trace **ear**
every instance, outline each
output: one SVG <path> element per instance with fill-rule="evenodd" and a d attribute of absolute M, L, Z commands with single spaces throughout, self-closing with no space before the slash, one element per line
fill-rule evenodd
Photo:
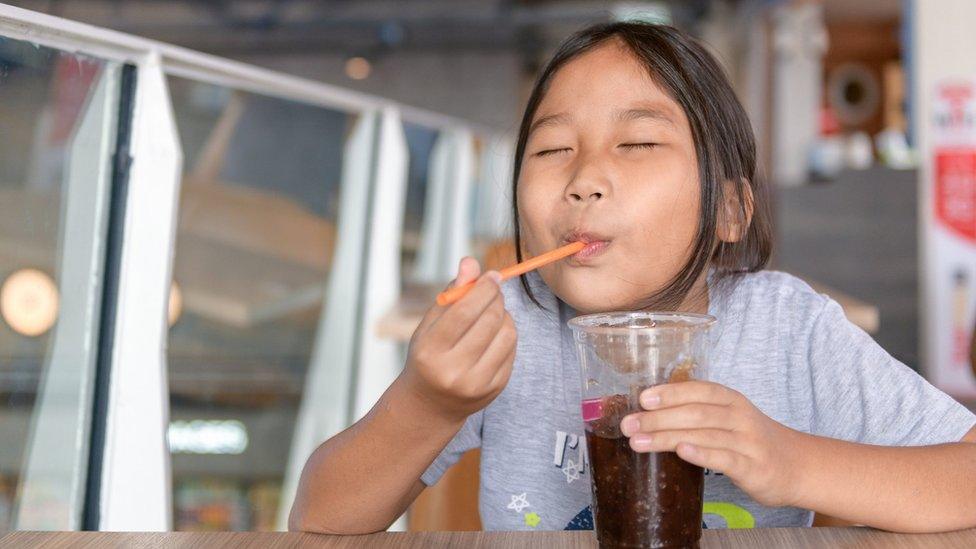
<path fill-rule="evenodd" d="M 723 197 L 722 202 L 719 206 L 716 236 L 721 242 L 728 243 L 739 242 L 745 236 L 750 225 L 754 209 L 754 199 L 749 182 L 744 178 L 738 186 L 732 181 L 723 181 Z"/>

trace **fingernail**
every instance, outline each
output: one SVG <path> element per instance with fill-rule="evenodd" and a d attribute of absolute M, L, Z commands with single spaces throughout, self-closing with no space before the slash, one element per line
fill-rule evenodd
<path fill-rule="evenodd" d="M 660 403 L 660 398 L 658 395 L 645 391 L 640 398 L 640 402 L 642 406 L 646 409 L 652 408 L 656 406 Z"/>
<path fill-rule="evenodd" d="M 631 446 L 636 450 L 650 450 L 652 441 L 651 436 L 644 434 L 636 435 L 630 439 Z"/>
<path fill-rule="evenodd" d="M 624 418 L 621 423 L 620 427 L 623 434 L 629 437 L 635 433 L 639 430 L 639 422 L 637 418 L 632 416 Z"/>
<path fill-rule="evenodd" d="M 502 280 L 502 278 L 501 274 L 497 271 L 488 271 L 485 276 L 490 279 L 494 281 L 496 284 L 500 284 Z"/>

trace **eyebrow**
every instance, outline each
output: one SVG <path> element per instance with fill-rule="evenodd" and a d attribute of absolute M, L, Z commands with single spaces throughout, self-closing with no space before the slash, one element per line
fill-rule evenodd
<path fill-rule="evenodd" d="M 615 114 L 615 119 L 619 121 L 628 121 L 646 119 L 650 119 L 660 121 L 675 127 L 675 122 L 668 112 L 662 109 L 650 107 L 648 108 L 637 108 L 618 111 Z"/>
<path fill-rule="evenodd" d="M 630 121 L 646 119 L 658 120 L 674 127 L 676 125 L 672 117 L 666 110 L 653 107 L 644 107 L 638 108 L 619 110 L 614 114 L 614 119 L 618 121 Z M 567 113 L 563 112 L 544 116 L 533 122 L 529 128 L 528 135 L 530 135 L 536 130 L 542 127 L 553 126 L 570 123 L 573 118 Z"/>
<path fill-rule="evenodd" d="M 568 123 L 572 120 L 571 116 L 566 113 L 557 113 L 551 115 L 543 116 L 532 123 L 527 134 L 530 135 L 536 130 L 541 127 L 559 125 Z"/>

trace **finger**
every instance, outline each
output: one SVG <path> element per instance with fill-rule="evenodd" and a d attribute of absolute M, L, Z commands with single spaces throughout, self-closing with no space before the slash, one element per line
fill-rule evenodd
<path fill-rule="evenodd" d="M 435 304 L 428 308 L 417 327 L 415 327 L 414 334 L 411 339 L 416 336 L 416 334 L 422 333 L 438 318 L 446 311 L 446 308 Z"/>
<path fill-rule="evenodd" d="M 450 351 L 461 356 L 480 357 L 491 343 L 493 339 L 505 320 L 506 314 L 503 296 L 499 292 L 491 302 L 474 321 L 465 333 L 460 337 Z"/>
<path fill-rule="evenodd" d="M 452 287 L 465 284 L 478 278 L 481 273 L 480 265 L 474 258 L 466 256 L 459 263 L 457 276 L 448 287 Z"/>
<path fill-rule="evenodd" d="M 516 334 L 513 326 L 507 320 L 504 327 L 498 330 L 485 350 L 471 369 L 470 375 L 481 382 L 486 384 L 491 382 L 500 367 L 504 365 L 507 358 L 516 344 Z"/>
<path fill-rule="evenodd" d="M 470 291 L 458 301 L 451 305 L 447 309 L 432 325 L 430 329 L 438 331 L 438 338 L 441 344 L 448 348 L 452 348 L 491 304 L 496 298 L 501 296 L 500 288 L 497 278 L 499 274 L 495 271 L 489 271 L 480 277 Z"/>
<path fill-rule="evenodd" d="M 745 457 L 732 450 L 704 447 L 686 443 L 681 443 L 676 448 L 676 452 L 680 458 L 692 464 L 725 474 L 731 478 L 741 478 L 745 465 Z"/>
<path fill-rule="evenodd" d="M 720 384 L 704 381 L 685 381 L 687 382 L 669 383 L 653 386 L 641 392 L 640 402 L 642 407 L 648 410 L 659 409 L 693 403 L 703 403 L 727 406 L 731 405 L 739 397 L 738 393 Z"/>
<path fill-rule="evenodd" d="M 509 354 L 505 359 L 502 367 L 498 369 L 490 383 L 490 387 L 497 389 L 503 389 L 507 384 L 510 378 L 513 368 L 514 361 L 516 354 L 517 345 L 514 345 Z"/>
<path fill-rule="evenodd" d="M 679 444 L 686 443 L 696 446 L 720 449 L 736 450 L 738 438 L 732 431 L 717 429 L 689 429 L 687 430 L 677 430 L 661 431 L 650 434 L 646 433 L 639 433 L 630 437 L 630 447 L 637 452 L 674 452 Z"/>
<path fill-rule="evenodd" d="M 723 429 L 730 430 L 734 426 L 733 415 L 729 413 L 729 407 L 711 404 L 693 403 L 631 414 L 625 417 L 621 422 L 621 430 L 627 436 L 631 436 L 639 432 L 652 433 L 657 431 L 691 429 Z"/>
<path fill-rule="evenodd" d="M 453 288 L 454 286 L 464 284 L 476 279 L 480 276 L 480 266 L 475 258 L 464 256 L 459 263 L 457 277 L 447 285 L 447 289 Z M 415 330 L 414 334 L 422 332 L 447 310 L 447 307 L 438 306 L 435 301 L 435 305 L 428 309 Z"/>

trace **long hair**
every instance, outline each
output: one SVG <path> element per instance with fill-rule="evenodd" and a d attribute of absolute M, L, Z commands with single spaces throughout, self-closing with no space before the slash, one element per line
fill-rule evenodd
<path fill-rule="evenodd" d="M 650 76 L 683 110 L 689 122 L 696 153 L 701 189 L 698 228 L 690 256 L 678 273 L 661 289 L 642 300 L 641 308 L 673 309 L 679 306 L 707 268 L 714 268 L 714 281 L 743 273 L 760 270 L 767 264 L 772 250 L 771 219 L 768 188 L 757 172 L 755 138 L 748 118 L 721 66 L 696 39 L 670 26 L 633 22 L 616 22 L 593 25 L 573 35 L 563 43 L 544 68 L 533 88 L 521 121 L 515 155 L 512 189 L 515 249 L 519 262 L 523 259 L 517 192 L 522 164 L 531 124 L 555 74 L 570 61 L 612 40 L 620 41 L 645 68 Z M 744 235 L 736 242 L 716 242 L 720 206 L 726 201 L 725 193 L 731 189 L 739 205 L 740 225 L 749 217 L 748 194 L 752 196 L 752 217 Z M 523 274 L 520 281 L 534 303 L 539 304 Z"/>

